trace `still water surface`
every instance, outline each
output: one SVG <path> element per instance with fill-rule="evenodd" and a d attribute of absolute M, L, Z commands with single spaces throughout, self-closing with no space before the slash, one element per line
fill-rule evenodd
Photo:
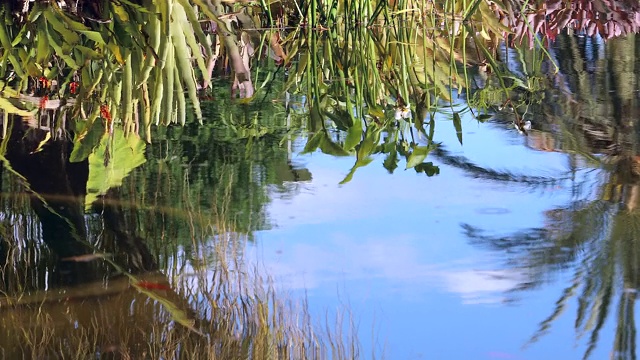
<path fill-rule="evenodd" d="M 522 284 L 531 281 L 526 264 L 509 264 L 512 255 L 507 251 L 493 251 L 466 238 L 463 223 L 505 236 L 525 229 L 545 227 L 546 211 L 571 204 L 573 186 L 580 181 L 591 185 L 599 175 L 592 169 L 577 169 L 574 180 L 534 189 L 522 184 L 477 179 L 456 168 L 440 163 L 441 175 L 432 178 L 410 171 L 399 171 L 389 176 L 379 163 L 361 169 L 349 184 L 337 185 L 351 166 L 351 159 L 338 160 L 318 153 L 294 158 L 311 171 L 313 178 L 296 197 L 288 198 L 273 192 L 274 199 L 266 208 L 275 229 L 259 232 L 253 250 L 256 261 L 262 261 L 283 288 L 300 290 L 296 294 L 306 294 L 319 317 L 325 308 L 336 309 L 348 304 L 358 321 L 364 348 L 381 347 L 391 359 L 501 359 L 580 358 L 585 350 L 585 341 L 575 341 L 572 307 L 553 326 L 549 335 L 526 349 L 522 348 L 536 332 L 538 324 L 553 312 L 554 305 L 570 278 L 570 271 L 549 274 L 542 285 L 531 290 L 517 291 Z M 500 168 L 515 173 L 563 178 L 570 170 L 569 155 L 557 152 L 541 152 L 526 146 L 527 139 L 512 129 L 496 124 L 478 125 L 473 119 L 466 119 L 464 147 L 459 146 L 454 131 L 442 131 L 443 145 L 460 155 L 467 156 L 483 166 Z M 611 321 L 602 331 L 601 344 L 593 358 L 606 358 L 615 323 Z"/>
<path fill-rule="evenodd" d="M 120 196 L 128 210 L 139 211 L 137 229 L 148 242 L 162 273 L 188 273 L 198 268 L 198 252 L 193 249 L 189 231 L 192 213 L 210 214 L 217 205 L 212 199 L 230 184 L 231 199 L 226 210 L 238 222 L 236 231 L 250 233 L 249 241 L 238 251 L 244 252 L 248 261 L 272 278 L 278 291 L 295 301 L 307 300 L 312 321 L 329 324 L 337 313 L 345 313 L 356 324 L 362 358 L 425 359 L 579 359 L 593 343 L 592 359 L 609 358 L 621 326 L 633 329 L 626 335 L 628 344 L 636 341 L 633 319 L 635 304 L 637 258 L 625 256 L 636 250 L 634 231 L 620 231 L 636 227 L 633 202 L 627 195 L 635 189 L 634 183 L 616 176 L 616 170 L 593 161 L 607 157 L 608 136 L 597 138 L 593 147 L 575 140 L 596 124 L 611 134 L 634 134 L 618 119 L 638 115 L 638 87 L 629 94 L 606 91 L 594 104 L 587 94 L 603 89 L 597 74 L 621 75 L 607 67 L 604 49 L 591 74 L 565 72 L 564 76 L 590 76 L 593 86 L 566 81 L 565 85 L 579 95 L 562 104 L 568 94 L 549 92 L 546 103 L 532 110 L 533 129 L 527 137 L 514 130 L 508 114 L 498 113 L 493 120 L 481 125 L 468 114 L 462 116 L 464 145 L 460 145 L 448 116 L 439 116 L 436 138 L 444 151 L 431 154 L 429 160 L 440 166 L 440 175 L 429 177 L 404 168 L 402 161 L 392 175 L 382 167 L 383 155 L 356 172 L 352 181 L 339 185 L 355 161 L 350 157 L 335 158 L 319 152 L 301 155 L 308 134 L 272 134 L 255 141 L 226 138 L 217 126 L 218 103 L 203 110 L 215 126 L 174 129 L 154 135 L 154 143 L 148 147 L 146 162 L 125 178 Z M 626 137 L 616 136 L 617 155 L 637 160 L 635 136 Z M 247 118 L 284 119 L 284 114 L 272 109 L 243 108 L 239 111 Z M 539 324 L 558 311 L 557 302 L 566 293 L 578 295 L 568 297 L 563 311 L 542 335 Z M 31 287 L 42 290 L 55 289 L 47 278 L 32 280 Z M 159 217 L 140 204 L 155 203 L 165 208 Z M 566 120 L 567 108 L 581 114 L 584 118 Z M 458 165 L 463 158 L 477 167 Z M 587 109 L 603 111 L 591 118 Z M 617 191 L 624 194 L 617 198 L 606 194 Z M 145 302 L 134 296 L 130 304 Z M 622 216 L 627 223 L 615 225 Z M 637 68 L 628 74 L 637 78 Z M 101 239 L 97 233 L 88 237 Z"/>

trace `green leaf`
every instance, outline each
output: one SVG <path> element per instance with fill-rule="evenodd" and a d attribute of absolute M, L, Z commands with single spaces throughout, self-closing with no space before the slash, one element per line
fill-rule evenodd
<path fill-rule="evenodd" d="M 155 60 L 158 56 L 158 52 L 160 48 L 161 40 L 160 21 L 155 15 L 148 20 L 145 29 L 149 36 L 147 43 L 146 54 L 146 58 L 143 65 L 142 72 L 138 79 L 138 85 L 140 85 L 147 82 L 150 74 L 160 59 Z"/>
<path fill-rule="evenodd" d="M 384 118 L 385 115 L 384 110 L 383 108 L 374 104 L 369 107 L 368 110 L 369 115 L 379 118 Z"/>
<path fill-rule="evenodd" d="M 513 34 L 513 31 L 500 22 L 499 18 L 495 16 L 493 10 L 489 7 L 489 3 L 485 1 L 481 1 L 479 5 L 479 9 L 481 14 L 483 23 L 487 25 L 494 33 L 499 34 L 505 33 L 509 34 Z"/>
<path fill-rule="evenodd" d="M 125 126 L 129 126 L 129 125 L 133 120 L 133 81 L 132 58 L 130 52 L 125 59 L 125 63 L 123 68 L 122 77 L 122 106 L 123 114 L 122 119 Z"/>
<path fill-rule="evenodd" d="M 155 3 L 159 10 L 161 23 L 161 32 L 164 36 L 169 35 L 170 29 L 170 18 L 172 6 L 172 2 L 168 0 L 160 0 L 155 2 Z M 196 1 L 197 5 L 206 6 L 202 1 Z"/>
<path fill-rule="evenodd" d="M 74 138 L 74 146 L 71 154 L 70 155 L 70 162 L 80 162 L 88 158 L 94 148 L 98 146 L 102 137 L 105 132 L 104 124 L 100 121 L 96 121 L 82 126 L 82 129 L 77 129 Z M 81 121 L 79 124 L 83 124 Z"/>
<path fill-rule="evenodd" d="M 99 32 L 95 31 L 78 31 L 85 36 L 96 43 L 101 45 L 105 45 L 106 44 L 102 36 Z"/>
<path fill-rule="evenodd" d="M 186 100 L 178 68 L 176 66 L 174 75 L 175 81 L 175 85 L 176 89 L 175 93 L 177 102 L 177 115 L 178 121 L 183 127 L 186 122 Z"/>
<path fill-rule="evenodd" d="M 176 59 L 177 69 L 176 74 L 180 75 L 173 77 L 186 88 L 198 121 L 202 122 L 203 117 L 199 100 L 197 93 L 197 86 L 194 72 L 192 64 L 190 60 L 190 52 L 187 43 L 186 34 L 189 32 L 179 26 L 171 26 L 171 32 L 172 42 L 175 47 L 174 55 Z M 188 23 L 188 21 L 181 5 L 175 5 L 173 12 L 177 22 Z M 202 57 L 199 51 L 198 56 Z"/>
<path fill-rule="evenodd" d="M 107 47 L 114 56 L 117 62 L 122 65 L 124 64 L 124 61 L 120 46 L 119 46 L 113 42 L 109 42 L 106 47 Z"/>
<path fill-rule="evenodd" d="M 420 164 L 424 161 L 428 154 L 431 150 L 431 148 L 427 146 L 418 146 L 414 148 L 407 161 L 406 169 L 409 169 L 414 167 Z"/>
<path fill-rule="evenodd" d="M 328 117 L 333 121 L 338 129 L 343 131 L 347 131 L 354 123 L 353 121 L 347 112 L 337 109 L 335 109 L 333 113 L 328 111 L 324 113 Z"/>
<path fill-rule="evenodd" d="M 135 45 L 133 40 L 136 34 L 132 33 L 127 25 L 122 23 L 117 19 L 113 21 L 113 34 L 115 34 L 116 42 L 120 47 L 130 49 L 134 47 Z"/>
<path fill-rule="evenodd" d="M 64 24 L 52 10 L 50 10 L 43 13 L 48 23 L 51 25 L 52 29 L 59 33 L 61 35 L 64 42 L 71 45 L 74 45 L 80 42 L 80 37 L 76 32 L 69 29 Z"/>
<path fill-rule="evenodd" d="M 148 14 L 153 13 L 143 6 L 139 5 L 134 2 L 126 0 L 120 0 L 120 2 L 129 6 L 133 8 L 137 12 L 146 13 Z"/>
<path fill-rule="evenodd" d="M 15 114 L 21 116 L 31 116 L 36 113 L 34 112 L 36 111 L 29 111 L 21 109 L 17 107 L 9 100 L 3 97 L 0 97 L 0 109 L 1 109 L 6 112 L 11 114 Z"/>
<path fill-rule="evenodd" d="M 68 66 L 74 69 L 79 68 L 75 61 L 64 49 L 62 45 L 58 43 L 56 38 L 58 34 L 54 31 L 50 31 L 48 27 L 44 27 L 46 32 L 50 46 L 54 49 L 56 54 L 63 59 Z"/>
<path fill-rule="evenodd" d="M 339 145 L 332 141 L 326 133 L 322 132 L 325 135 L 321 141 L 319 145 L 320 148 L 323 153 L 334 156 L 348 156 L 350 152 L 348 152 Z"/>
<path fill-rule="evenodd" d="M 160 117 L 164 126 L 170 123 L 174 107 L 174 96 L 175 86 L 174 82 L 175 78 L 175 68 L 174 70 L 176 59 L 175 52 L 175 48 L 169 41 L 168 50 L 165 67 L 162 70 L 163 91 L 162 100 L 162 105 Z"/>
<path fill-rule="evenodd" d="M 51 138 L 51 132 L 46 132 L 45 137 L 39 144 L 35 150 L 30 153 L 31 154 L 37 153 L 43 150 L 44 146 L 48 143 Z"/>
<path fill-rule="evenodd" d="M 183 23 L 183 29 L 194 54 L 201 56 L 200 46 L 204 47 L 204 51 L 207 58 L 212 57 L 212 51 L 210 43 L 207 37 L 204 33 L 201 26 L 196 13 L 193 7 L 188 0 L 177 0 L 182 6 L 187 19 L 188 23 Z M 210 80 L 210 74 L 205 65 L 205 68 L 201 70 L 205 79 L 204 79 L 207 84 Z M 189 24 L 192 29 L 193 34 L 186 33 Z M 191 40 L 194 34 L 197 39 L 197 42 Z M 201 66 L 200 61 L 197 65 Z M 197 48 L 193 46 L 197 44 Z"/>
<path fill-rule="evenodd" d="M 318 147 L 323 139 L 324 136 L 323 131 L 318 131 L 308 140 L 301 154 L 307 154 L 315 152 Z"/>
<path fill-rule="evenodd" d="M 426 163 L 422 163 L 416 166 L 415 168 L 416 172 L 420 172 L 424 173 L 428 176 L 430 177 L 436 175 L 440 173 L 440 170 L 438 166 L 434 166 L 432 162 L 428 162 Z"/>
<path fill-rule="evenodd" d="M 348 128 L 347 132 L 347 136 L 344 143 L 344 150 L 351 151 L 357 145 L 362 141 L 363 126 L 361 121 L 357 118 L 352 126 Z"/>
<path fill-rule="evenodd" d="M 456 132 L 457 137 L 461 145 L 462 145 L 463 141 L 462 140 L 462 129 L 461 118 L 459 112 L 457 112 L 457 111 L 453 113 L 453 122 Z"/>
<path fill-rule="evenodd" d="M 323 123 L 323 113 L 317 100 L 314 100 L 314 105 L 310 107 L 309 113 L 310 111 L 309 118 L 309 131 L 318 131 L 324 128 Z"/>
<path fill-rule="evenodd" d="M 90 48 L 85 46 L 78 45 L 74 47 L 74 51 L 76 50 L 80 52 L 86 60 L 87 59 L 92 60 L 97 59 L 101 59 L 102 55 L 96 51 Z"/>
<path fill-rule="evenodd" d="M 397 151 L 391 151 L 387 156 L 383 162 L 383 166 L 391 175 L 394 171 L 398 166 L 398 164 L 399 160 Z"/>
<path fill-rule="evenodd" d="M 131 21 L 132 21 L 126 9 L 122 6 L 114 2 L 110 5 L 112 5 L 112 13 L 117 15 L 117 18 L 123 22 L 127 23 Z"/>
<path fill-rule="evenodd" d="M 483 123 L 492 118 L 493 116 L 494 115 L 486 114 L 480 114 L 476 116 L 477 121 Z"/>
<path fill-rule="evenodd" d="M 39 64 L 44 64 L 49 58 L 51 54 L 51 48 L 48 41 L 48 37 L 44 31 L 39 31 L 36 37 L 37 48 L 36 57 L 36 62 Z"/>
<path fill-rule="evenodd" d="M 132 170 L 141 165 L 146 161 L 144 151 L 146 146 L 144 141 L 137 134 L 130 134 L 126 137 L 122 129 L 116 128 L 112 136 L 106 133 L 101 137 L 99 145 L 89 156 L 89 175 L 87 183 L 87 194 L 85 198 L 85 208 L 90 208 L 94 201 L 112 187 L 116 187 L 121 185 L 123 180 Z"/>
<path fill-rule="evenodd" d="M 58 7 L 56 7 L 51 9 L 52 12 L 53 10 L 54 15 L 59 18 L 66 23 L 68 28 L 75 31 L 88 31 L 91 29 L 90 28 L 83 24 L 79 22 L 74 20 L 70 17 L 66 15 L 64 11 Z M 51 10 L 46 10 L 49 11 Z"/>
<path fill-rule="evenodd" d="M 523 82 L 523 80 L 514 76 L 509 76 L 505 75 L 504 77 L 503 75 L 503 79 L 509 79 L 513 81 L 513 85 L 510 87 L 520 87 L 526 89 L 530 88 Z"/>
<path fill-rule="evenodd" d="M 377 146 L 380 139 L 380 134 L 383 129 L 369 127 L 366 132 L 365 138 L 360 144 L 358 148 L 357 155 L 358 159 L 363 159 L 367 157 L 373 153 Z"/>
<path fill-rule="evenodd" d="M 0 44 L 3 49 L 3 56 L 0 62 L 0 66 L 6 57 L 12 63 L 13 69 L 20 78 L 24 78 L 25 74 L 20 63 L 18 59 L 12 51 L 13 46 L 10 39 L 8 33 L 6 32 L 5 23 L 0 26 Z"/>
<path fill-rule="evenodd" d="M 345 177 L 339 184 L 342 185 L 347 183 L 351 181 L 357 169 L 359 168 L 367 165 L 373 161 L 373 157 L 366 157 L 362 159 L 358 159 L 355 164 L 350 171 Z"/>

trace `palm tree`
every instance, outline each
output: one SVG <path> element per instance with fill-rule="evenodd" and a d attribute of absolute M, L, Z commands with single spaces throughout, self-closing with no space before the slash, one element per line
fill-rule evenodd
<path fill-rule="evenodd" d="M 637 130 L 638 100 L 634 91 L 640 69 L 634 67 L 636 36 L 630 35 L 626 38 L 610 40 L 605 46 L 604 53 L 616 53 L 616 58 L 604 63 L 605 68 L 597 70 L 594 76 L 585 76 L 587 59 L 576 54 L 586 54 L 572 36 L 561 36 L 552 50 L 555 54 L 574 53 L 572 57 L 564 56 L 561 76 L 578 80 L 567 84 L 568 93 L 556 94 L 560 100 L 553 105 L 541 108 L 555 132 L 550 135 L 556 138 L 556 151 L 590 154 L 602 159 L 602 169 L 596 187 L 599 191 L 595 199 L 585 192 L 583 184 L 573 182 L 574 200 L 565 206 L 546 211 L 545 227 L 526 229 L 504 236 L 495 236 L 468 224 L 463 225 L 464 232 L 473 244 L 509 254 L 507 265 L 525 270 L 530 277 L 518 287 L 517 292 L 541 286 L 552 272 L 569 271 L 574 275 L 557 302 L 551 315 L 541 323 L 532 341 L 546 334 L 571 299 L 576 299 L 578 304 L 575 326 L 578 337 L 588 335 L 588 347 L 583 358 L 588 358 L 597 344 L 600 333 L 614 306 L 617 306 L 617 322 L 613 354 L 616 359 L 635 359 L 635 328 L 634 303 L 640 290 L 640 167 L 640 137 Z M 470 167 L 474 172 L 485 171 Z M 590 100 L 598 97 L 597 104 Z M 568 98 L 572 101 L 561 101 Z"/>

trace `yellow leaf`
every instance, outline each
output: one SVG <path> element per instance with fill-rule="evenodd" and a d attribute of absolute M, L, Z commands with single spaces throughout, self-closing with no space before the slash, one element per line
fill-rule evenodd
<path fill-rule="evenodd" d="M 491 37 L 489 35 L 485 30 L 483 26 L 480 32 L 481 37 L 488 41 L 491 41 Z"/>
<path fill-rule="evenodd" d="M 120 51 L 120 47 L 112 42 L 110 42 L 107 46 L 108 48 L 112 53 L 115 57 L 119 64 L 124 65 L 124 60 L 121 52 Z"/>
<path fill-rule="evenodd" d="M 41 141 L 36 149 L 29 154 L 33 154 L 42 151 L 42 150 L 44 146 L 51 138 L 51 134 L 50 132 L 46 132 L 45 138 Z"/>
<path fill-rule="evenodd" d="M 117 14 L 121 21 L 126 23 L 127 22 L 129 21 L 129 17 L 127 12 L 121 5 L 117 5 L 113 3 L 113 11 Z"/>

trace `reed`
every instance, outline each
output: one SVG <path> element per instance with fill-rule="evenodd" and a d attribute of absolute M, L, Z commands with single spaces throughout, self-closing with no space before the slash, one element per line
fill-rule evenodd
<path fill-rule="evenodd" d="M 90 357 L 122 358 L 219 359 L 251 358 L 260 359 L 351 359 L 359 357 L 359 344 L 349 315 L 324 323 L 311 317 L 306 300 L 297 300 L 277 291 L 266 270 L 248 261 L 243 254 L 248 236 L 237 231 L 224 206 L 207 212 L 194 205 L 200 199 L 186 199 L 181 214 L 192 230 L 188 238 L 183 240 L 188 249 L 182 246 L 167 247 L 153 256 L 166 258 L 158 270 L 142 273 L 128 273 L 115 256 L 109 263 L 125 274 L 107 276 L 99 281 L 45 290 L 41 284 L 3 289 L 4 294 L 0 300 L 0 348 L 6 358 L 43 358 L 80 359 Z M 5 284 L 19 284 L 25 281 L 18 269 L 32 267 L 31 263 L 16 262 L 5 264 L 3 273 Z M 97 243 L 96 253 L 110 251 L 108 241 Z M 227 187 L 226 198 L 214 203 L 229 204 L 231 189 Z M 96 256 L 86 261 L 102 262 L 104 258 Z M 19 243 L 14 243 L 12 251 L 19 251 Z M 23 253 L 18 256 L 29 257 Z"/>

